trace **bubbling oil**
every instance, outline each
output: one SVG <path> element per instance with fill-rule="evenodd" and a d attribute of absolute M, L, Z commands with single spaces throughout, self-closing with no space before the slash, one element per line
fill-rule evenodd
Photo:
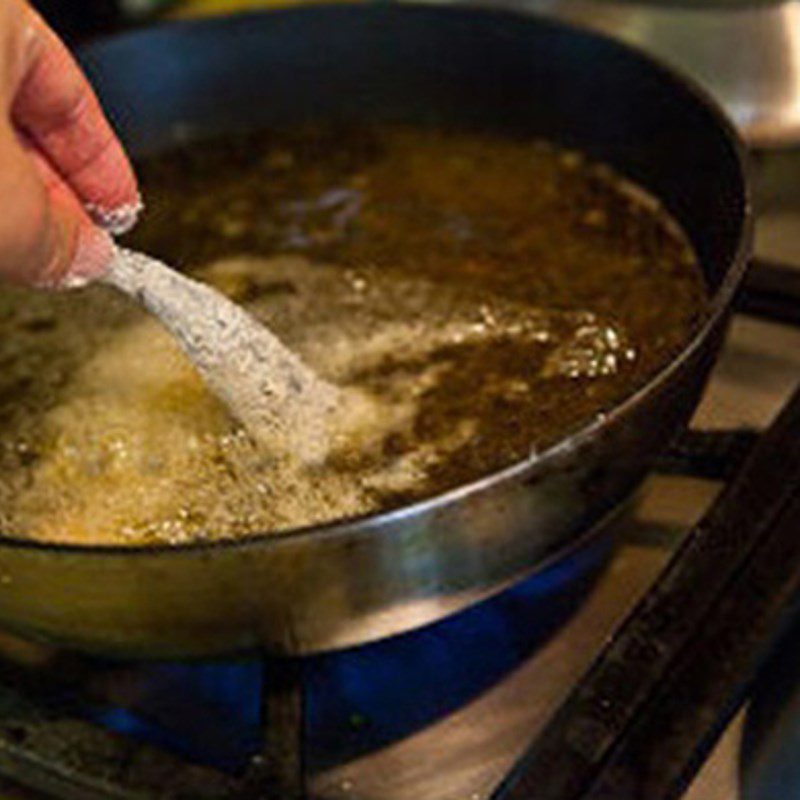
<path fill-rule="evenodd" d="M 98 286 L 65 297 L 9 289 L 0 294 L 0 526 L 12 535 L 45 541 L 131 545 L 236 537 L 293 529 L 393 508 L 484 476 L 548 445 L 624 397 L 685 341 L 702 310 L 705 295 L 693 254 L 668 217 L 625 193 L 617 178 L 551 146 L 410 129 L 359 130 L 331 142 L 330 129 L 196 145 L 172 157 L 144 164 L 143 179 L 155 198 L 153 217 L 134 244 L 182 265 L 249 309 L 324 378 L 371 399 L 369 416 L 343 425 L 326 462 L 312 467 L 250 440 L 209 392 L 164 329 L 124 299 Z M 675 299 L 658 323 L 644 304 L 669 287 Z M 175 221 L 170 234 L 164 224 L 167 212 Z M 526 200 L 536 198 L 535 216 Z"/>

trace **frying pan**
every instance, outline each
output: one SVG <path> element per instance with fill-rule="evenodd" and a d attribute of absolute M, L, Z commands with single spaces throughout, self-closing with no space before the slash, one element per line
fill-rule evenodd
<path fill-rule="evenodd" d="M 707 320 L 681 354 L 628 400 L 547 451 L 467 486 L 390 513 L 275 536 L 259 535 L 245 541 L 129 549 L 45 545 L 0 538 L 0 625 L 25 635 L 89 651 L 135 656 L 205 656 L 258 647 L 281 654 L 303 654 L 352 646 L 429 623 L 488 596 L 565 553 L 632 494 L 651 461 L 692 414 L 719 348 L 732 300 L 743 275 L 750 241 L 750 216 L 742 149 L 729 124 L 701 92 L 674 74 L 627 47 L 574 27 L 509 12 L 457 7 L 332 5 L 166 25 L 94 43 L 80 55 L 114 123 L 134 155 L 156 152 L 186 138 L 320 119 L 441 123 L 551 139 L 606 162 L 659 197 L 685 229 L 698 253 L 713 298 Z"/>

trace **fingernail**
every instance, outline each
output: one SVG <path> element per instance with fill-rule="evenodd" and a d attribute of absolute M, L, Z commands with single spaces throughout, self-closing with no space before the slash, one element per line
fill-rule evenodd
<path fill-rule="evenodd" d="M 87 211 L 100 228 L 114 236 L 120 236 L 132 230 L 144 208 L 141 196 L 137 194 L 137 200 L 132 203 L 124 204 L 112 209 L 105 208 L 96 204 L 86 204 Z"/>

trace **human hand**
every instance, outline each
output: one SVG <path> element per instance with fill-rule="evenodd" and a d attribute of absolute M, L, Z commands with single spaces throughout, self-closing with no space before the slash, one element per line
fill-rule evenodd
<path fill-rule="evenodd" d="M 135 175 L 91 88 L 64 44 L 24 0 L 0 0 L 0 277 L 19 284 L 50 288 L 65 288 L 80 285 L 102 275 L 112 257 L 113 245 L 109 235 L 133 226 L 140 207 Z"/>

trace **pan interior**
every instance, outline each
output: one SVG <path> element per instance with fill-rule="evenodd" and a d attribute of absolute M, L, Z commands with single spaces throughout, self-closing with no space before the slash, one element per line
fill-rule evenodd
<path fill-rule="evenodd" d="M 621 401 L 679 352 L 705 317 L 706 295 L 696 257 L 678 226 L 652 198 L 605 166 L 540 140 L 423 126 L 315 124 L 223 138 L 173 149 L 139 164 L 150 213 L 130 243 L 195 273 L 250 308 L 325 377 L 378 397 L 382 411 L 376 431 L 343 440 L 325 465 L 311 469 L 275 460 L 267 448 L 255 447 L 205 390 L 163 330 L 108 290 L 92 289 L 76 299 L 10 291 L 1 296 L 0 356 L 6 365 L 0 385 L 6 444 L 1 464 L 4 528 L 35 540 L 134 545 L 235 537 L 265 530 L 275 531 L 392 509 L 483 477 L 553 443 Z"/>

